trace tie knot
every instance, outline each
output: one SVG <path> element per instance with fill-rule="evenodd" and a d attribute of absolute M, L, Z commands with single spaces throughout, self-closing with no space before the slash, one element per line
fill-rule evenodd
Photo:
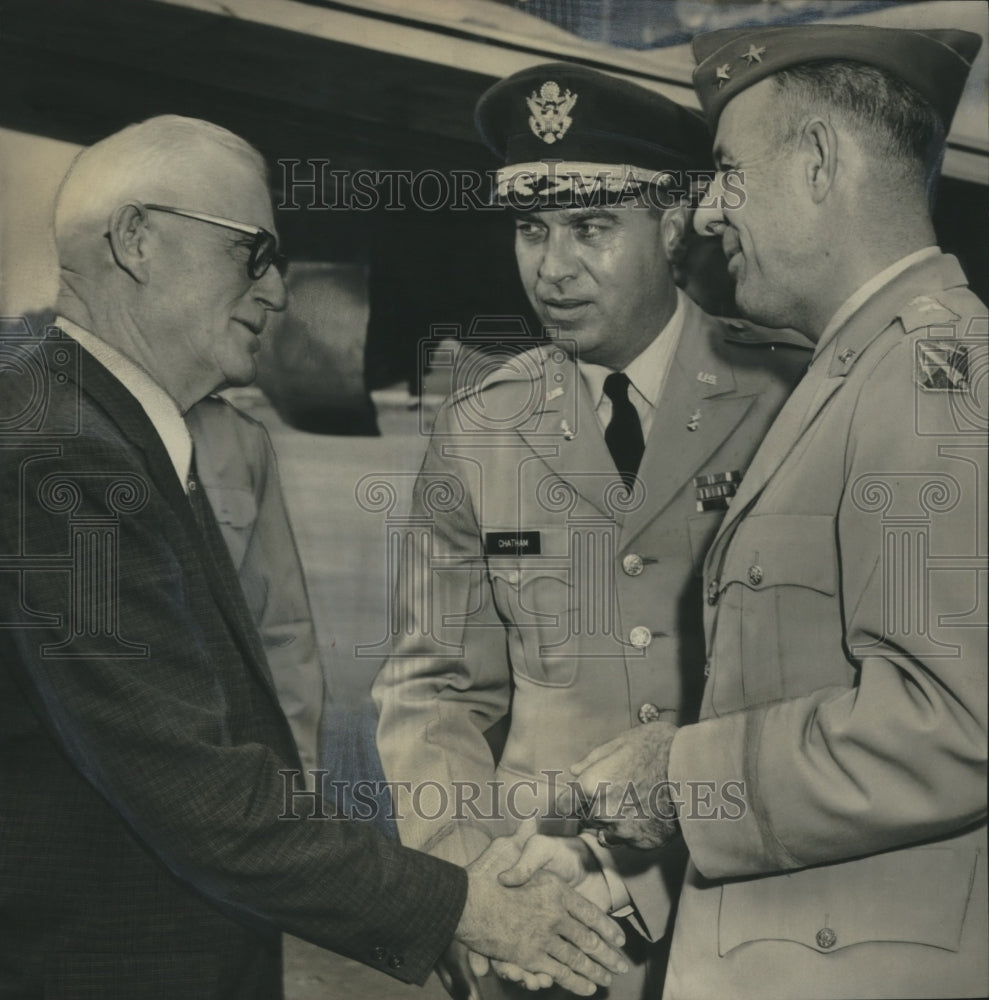
<path fill-rule="evenodd" d="M 603 390 L 613 404 L 628 401 L 628 388 L 630 384 L 630 380 L 624 372 L 613 372 L 606 377 L 603 387 Z"/>

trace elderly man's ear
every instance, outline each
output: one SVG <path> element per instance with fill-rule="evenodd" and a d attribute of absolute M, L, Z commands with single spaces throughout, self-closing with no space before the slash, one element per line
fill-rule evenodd
<path fill-rule="evenodd" d="M 145 284 L 149 276 L 149 248 L 150 234 L 148 230 L 148 212 L 143 206 L 131 203 L 118 206 L 110 216 L 107 236 L 116 265 L 131 276 L 138 284 Z"/>
<path fill-rule="evenodd" d="M 665 210 L 661 220 L 661 238 L 675 284 L 706 312 L 711 315 L 732 317 L 738 315 L 734 297 L 734 287 L 727 269 L 727 265 L 720 238 L 698 234 L 693 227 L 693 209 L 686 206 L 678 206 Z"/>

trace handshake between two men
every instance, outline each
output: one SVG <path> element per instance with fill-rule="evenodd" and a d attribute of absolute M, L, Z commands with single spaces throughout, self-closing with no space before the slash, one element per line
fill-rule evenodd
<path fill-rule="evenodd" d="M 499 838 L 467 869 L 470 882 L 468 905 L 455 941 L 439 966 L 440 979 L 455 1000 L 474 1000 L 480 996 L 475 988 L 476 978 L 492 971 L 531 990 L 547 988 L 555 982 L 580 995 L 592 995 L 597 985 L 610 986 L 613 974 L 627 972 L 628 964 L 616 948 L 624 944 L 624 934 L 605 913 L 612 905 L 606 882 L 593 877 L 600 865 L 582 838 L 539 835 L 535 817 L 524 820 L 512 836 Z M 679 834 L 674 805 L 665 795 L 670 747 L 677 727 L 662 721 L 632 729 L 596 748 L 570 768 L 582 797 L 581 817 L 589 828 L 596 829 L 599 843 L 608 847 L 624 845 L 644 850 L 659 849 L 672 842 Z M 502 896 L 513 905 L 499 905 L 497 928 L 471 912 L 471 899 L 487 911 L 493 881 L 512 891 Z"/>

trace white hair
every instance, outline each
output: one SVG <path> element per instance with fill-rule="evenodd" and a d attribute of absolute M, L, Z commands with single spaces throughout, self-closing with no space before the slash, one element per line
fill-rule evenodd
<path fill-rule="evenodd" d="M 202 186 L 215 187 L 217 180 L 215 153 L 232 153 L 265 177 L 268 172 L 261 154 L 244 140 L 226 129 L 203 120 L 173 115 L 162 115 L 133 124 L 81 151 L 73 161 L 61 184 L 55 201 L 54 220 L 56 244 L 60 246 L 66 236 L 90 224 L 105 225 L 115 208 L 130 201 L 155 201 L 173 197 Z"/>

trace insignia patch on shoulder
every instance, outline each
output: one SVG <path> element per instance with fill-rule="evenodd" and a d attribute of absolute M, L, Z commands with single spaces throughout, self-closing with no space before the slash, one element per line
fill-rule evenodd
<path fill-rule="evenodd" d="M 930 391 L 966 391 L 969 387 L 969 345 L 950 338 L 935 340 L 921 340 L 917 342 L 916 377 L 917 383 L 922 389 Z"/>

